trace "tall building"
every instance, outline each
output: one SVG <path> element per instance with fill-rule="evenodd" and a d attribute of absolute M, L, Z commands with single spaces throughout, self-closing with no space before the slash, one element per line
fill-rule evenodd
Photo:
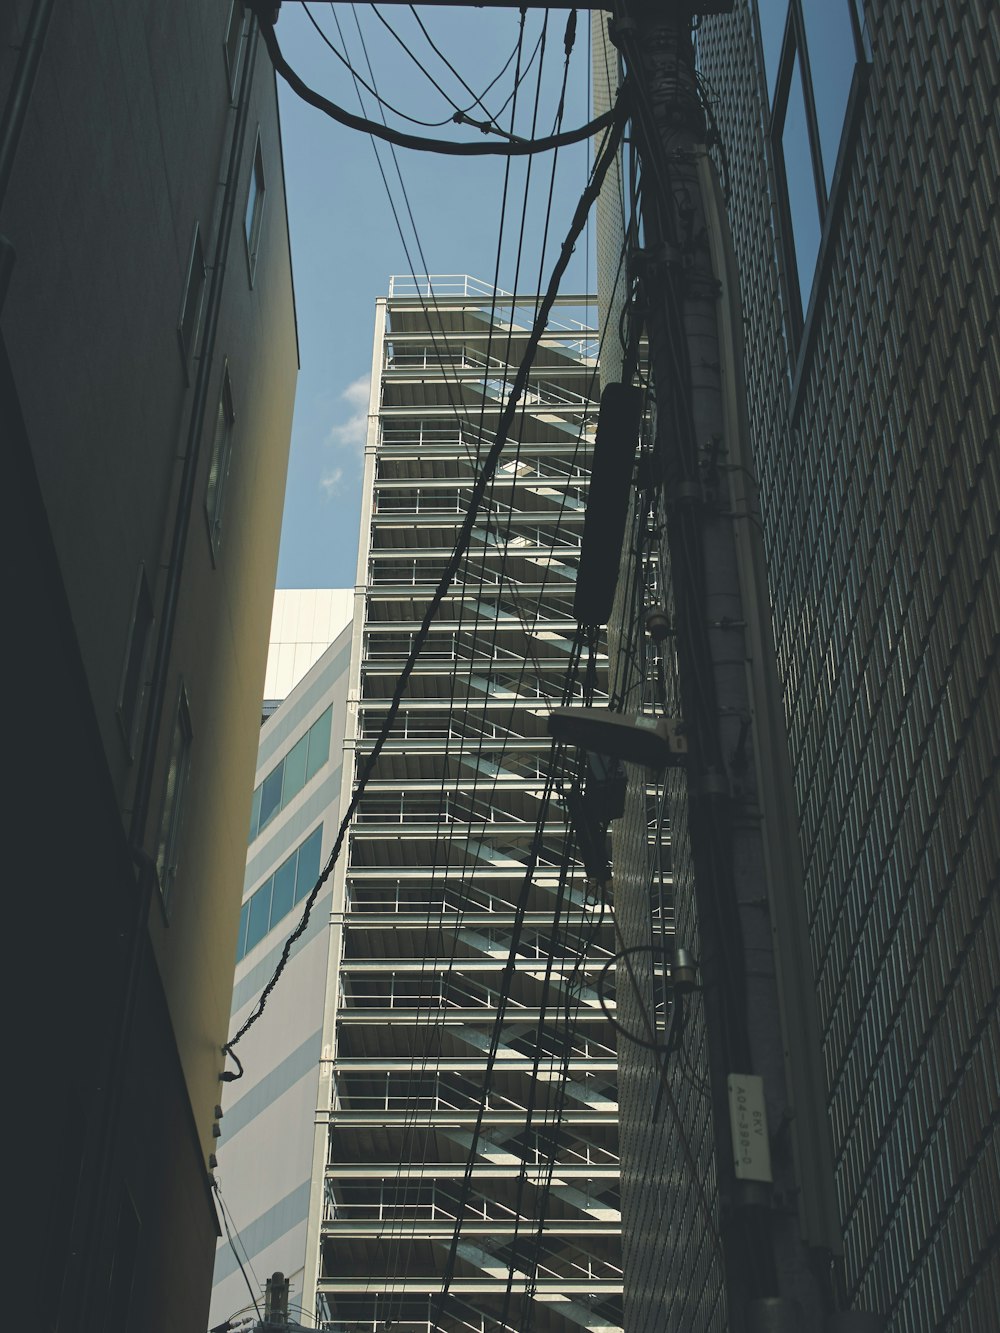
<path fill-rule="evenodd" d="M 322 1056 L 303 1304 L 329 1327 L 480 1330 L 508 1327 L 607 1330 L 621 1327 L 615 1041 L 599 1004 L 595 982 L 612 951 L 609 926 L 566 850 L 566 822 L 548 787 L 546 713 L 563 692 L 576 633 L 572 599 L 595 411 L 596 338 L 587 297 L 566 297 L 547 326 L 509 443 L 472 531 L 471 545 L 440 608 L 350 831 L 334 880 L 327 1001 L 317 1037 Z M 509 297 L 468 279 L 393 280 L 388 298 L 378 301 L 341 809 L 383 722 L 420 621 L 450 555 L 531 326 L 535 297 Z M 603 652 L 593 655 L 591 688 L 604 698 L 606 667 Z"/>
<path fill-rule="evenodd" d="M 31 1296 L 33 1321 L 48 1329 L 205 1328 L 217 1227 L 208 1173 L 230 1003 L 231 976 L 297 362 L 296 335 L 275 82 L 242 4 L 221 0 L 93 6 L 16 0 L 0 16 L 0 234 L 0 429 L 6 462 L 7 614 L 23 650 L 16 700 L 6 712 L 9 797 L 10 975 L 17 1008 L 10 1053 L 18 1087 L 7 1108 L 15 1183 L 7 1185 L 17 1232 L 11 1262 Z"/>
<path fill-rule="evenodd" d="M 759 487 L 743 505 L 761 525 L 791 762 L 842 1241 L 830 1257 L 831 1295 L 843 1309 L 877 1311 L 887 1329 L 983 1330 L 996 1322 L 1000 1217 L 996 1196 L 997 938 L 1000 862 L 995 739 L 999 717 L 1000 344 L 998 340 L 1000 18 L 995 6 L 970 1 L 738 0 L 731 14 L 703 18 L 697 32 L 698 61 L 726 192 L 736 265 L 717 274 L 742 313 L 749 440 Z M 704 1036 L 695 1014 L 673 1082 L 684 1132 L 670 1139 L 642 1121 L 658 1090 L 655 1069 L 622 1074 L 622 1146 L 626 1232 L 627 1323 L 630 1329 L 728 1328 L 717 1237 L 734 1219 L 716 1193 L 714 1149 L 698 1104 Z M 685 883 L 682 803 L 674 857 L 676 930 L 698 933 Z"/>
<path fill-rule="evenodd" d="M 351 646 L 353 590 L 277 590 L 264 688 L 267 715 L 260 732 L 238 938 L 230 1031 L 235 1032 L 255 1006 L 331 850 L 338 829 Z M 216 1177 L 232 1234 L 219 1237 L 209 1323 L 213 1327 L 254 1308 L 240 1264 L 247 1261 L 262 1282 L 277 1270 L 290 1278 L 290 1315 L 311 1325 L 311 1310 L 302 1318 L 307 1223 L 311 1191 L 323 1192 L 322 1174 L 313 1175 L 313 1141 L 322 1053 L 323 1022 L 330 963 L 332 887 L 328 884 L 316 899 L 309 922 L 262 1017 L 237 1048 L 245 1076 L 225 1088 Z M 255 1286 L 253 1295 L 262 1306 L 263 1290 Z"/>

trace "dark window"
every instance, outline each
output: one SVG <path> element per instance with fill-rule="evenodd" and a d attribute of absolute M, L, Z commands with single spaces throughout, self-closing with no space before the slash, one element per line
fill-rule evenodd
<path fill-rule="evenodd" d="M 130 756 L 134 753 L 135 738 L 145 687 L 145 672 L 153 620 L 153 604 L 144 568 L 140 566 L 134 594 L 117 706 L 118 717 Z"/>
<path fill-rule="evenodd" d="M 245 213 L 245 232 L 250 279 L 253 283 L 260 239 L 266 188 L 264 174 L 261 144 L 258 131 L 255 147 Z"/>
<path fill-rule="evenodd" d="M 190 756 L 193 736 L 186 694 L 182 687 L 179 695 L 165 783 L 156 859 L 157 876 L 164 907 L 168 906 L 176 875 L 184 801 L 190 766 Z"/>
<path fill-rule="evenodd" d="M 206 510 L 213 552 L 217 552 L 221 543 L 223 509 L 226 485 L 231 455 L 235 417 L 228 363 L 224 367 L 222 384 L 216 414 L 211 457 L 206 494 Z"/>
<path fill-rule="evenodd" d="M 189 261 L 178 327 L 178 337 L 186 372 L 189 361 L 196 348 L 200 328 L 206 280 L 206 271 L 199 227 L 196 223 Z"/>
<path fill-rule="evenodd" d="M 242 0 L 232 0 L 230 7 L 224 39 L 224 53 L 226 73 L 230 95 L 235 95 L 245 30 L 245 8 Z"/>

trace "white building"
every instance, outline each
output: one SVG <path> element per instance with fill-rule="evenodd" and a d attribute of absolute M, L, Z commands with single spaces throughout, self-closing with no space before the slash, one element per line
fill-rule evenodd
<path fill-rule="evenodd" d="M 351 590 L 278 590 L 275 597 L 264 701 L 274 709 L 261 728 L 238 947 L 230 1032 L 239 1028 L 271 974 L 336 836 L 342 779 L 342 753 L 351 647 Z M 217 1175 L 243 1264 L 263 1282 L 276 1269 L 291 1277 L 291 1302 L 301 1302 L 302 1282 L 330 931 L 330 889 L 325 886 L 262 1017 L 237 1048 L 246 1075 L 226 1088 Z M 211 1317 L 213 1327 L 250 1305 L 250 1296 L 229 1239 L 224 1234 L 217 1250 Z"/>
<path fill-rule="evenodd" d="M 219 1177 L 259 1283 L 275 1268 L 292 1276 L 292 1316 L 337 1333 L 483 1333 L 530 1326 L 537 1333 L 619 1333 L 621 1301 L 617 1072 L 614 1033 L 598 1001 L 597 976 L 613 967 L 613 927 L 577 865 L 563 807 L 553 790 L 546 714 L 566 697 L 607 702 L 607 659 L 601 643 L 581 653 L 573 600 L 599 391 L 592 298 L 562 297 L 542 336 L 509 438 L 472 530 L 471 545 L 435 618 L 337 865 L 286 977 L 238 1052 L 248 1071 L 224 1117 Z M 264 727 L 253 811 L 262 831 L 251 845 L 233 1028 L 267 981 L 295 915 L 267 920 L 255 894 L 293 893 L 290 857 L 327 855 L 362 762 L 376 740 L 425 611 L 452 551 L 529 336 L 536 297 L 509 297 L 466 278 L 393 280 L 377 311 L 353 635 L 346 629 Z M 333 701 L 334 735 L 347 697 L 344 767 L 332 758 L 285 806 L 283 774 L 311 772 L 311 742 L 301 740 Z M 224 1319 L 249 1301 L 229 1243 L 220 1248 L 213 1318 Z"/>

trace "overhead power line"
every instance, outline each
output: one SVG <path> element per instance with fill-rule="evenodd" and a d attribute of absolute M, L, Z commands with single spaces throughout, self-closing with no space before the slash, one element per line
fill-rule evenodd
<path fill-rule="evenodd" d="M 260 1017 L 270 995 L 285 968 L 294 945 L 306 930 L 314 902 L 337 862 L 352 818 L 395 720 L 410 677 L 430 631 L 430 627 L 469 546 L 475 522 L 487 487 L 495 472 L 527 383 L 533 361 L 578 239 L 616 153 L 626 124 L 626 100 L 620 96 L 610 115 L 610 122 L 589 181 L 579 201 L 538 311 L 491 446 L 471 492 L 469 504 L 454 549 L 424 616 L 396 685 L 383 725 L 367 758 L 342 821 L 329 860 L 307 898 L 300 922 L 285 942 L 275 970 L 246 1020 L 222 1049 L 235 1060 L 239 1072 L 225 1071 L 226 1082 L 242 1077 L 243 1067 L 233 1049 Z"/>
<path fill-rule="evenodd" d="M 397 146 L 455 156 L 526 156 L 582 142 L 611 127 L 618 112 L 614 109 L 574 130 L 534 140 L 507 140 L 499 143 L 438 140 L 406 133 L 349 112 L 310 87 L 288 64 L 278 44 L 268 0 L 249 0 L 257 16 L 261 34 L 275 70 L 301 99 L 347 127 L 373 135 Z"/>

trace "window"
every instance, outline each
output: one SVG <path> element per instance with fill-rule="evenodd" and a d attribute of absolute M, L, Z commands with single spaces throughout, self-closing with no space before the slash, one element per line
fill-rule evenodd
<path fill-rule="evenodd" d="M 145 672 L 153 620 L 152 598 L 144 569 L 140 564 L 134 593 L 116 711 L 130 757 L 134 755 L 135 739 L 145 687 Z"/>
<path fill-rule="evenodd" d="M 805 100 L 799 60 L 796 56 L 789 86 L 781 134 L 782 166 L 787 185 L 787 204 L 791 225 L 791 248 L 794 253 L 800 303 L 803 307 L 808 297 L 821 241 L 821 222 L 815 184 Z"/>
<path fill-rule="evenodd" d="M 265 184 L 260 136 L 258 131 L 254 152 L 253 161 L 245 212 L 245 232 L 250 280 L 253 283 L 260 238 L 266 187 Z"/>
<path fill-rule="evenodd" d="M 215 420 L 210 464 L 206 492 L 206 514 L 213 554 L 217 553 L 221 543 L 223 511 L 226 485 L 231 455 L 235 417 L 229 368 L 227 361 L 224 365 L 222 382 Z"/>
<path fill-rule="evenodd" d="M 200 330 L 206 279 L 206 272 L 199 226 L 196 222 L 178 325 L 178 338 L 186 375 L 190 359 L 196 348 Z"/>
<path fill-rule="evenodd" d="M 254 791 L 249 841 L 252 842 L 276 814 L 290 802 L 328 760 L 331 734 L 332 705 L 312 725 Z"/>
<path fill-rule="evenodd" d="M 770 121 L 788 280 L 792 298 L 793 322 L 800 328 L 808 304 L 822 237 L 829 211 L 830 194 L 843 140 L 849 100 L 858 62 L 867 59 L 867 45 L 859 13 L 859 0 L 755 0 L 771 117 Z"/>
<path fill-rule="evenodd" d="M 245 30 L 245 8 L 242 0 L 232 0 L 230 7 L 223 43 L 225 66 L 230 96 L 235 97 Z"/>
<path fill-rule="evenodd" d="M 237 962 L 259 943 L 313 888 L 319 876 L 323 827 L 321 823 L 278 868 L 243 903 L 240 919 L 237 948 Z"/>
<path fill-rule="evenodd" d="M 179 694 L 165 783 L 159 834 L 155 864 L 162 901 L 167 909 L 176 875 L 184 799 L 190 767 L 190 756 L 193 736 L 186 693 L 182 686 Z"/>

